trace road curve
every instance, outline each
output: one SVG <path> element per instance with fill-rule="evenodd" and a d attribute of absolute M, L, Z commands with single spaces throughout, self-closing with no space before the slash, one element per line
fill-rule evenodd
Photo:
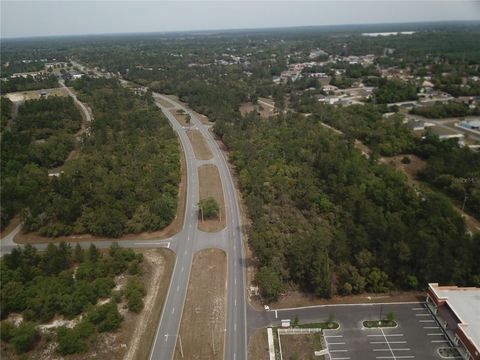
<path fill-rule="evenodd" d="M 176 108 L 182 109 L 191 116 L 191 122 L 202 134 L 206 140 L 214 156 L 212 161 L 218 168 L 224 192 L 225 204 L 227 217 L 226 246 L 228 266 L 227 287 L 227 317 L 224 359 L 234 360 L 247 359 L 247 337 L 246 314 L 246 297 L 245 290 L 246 286 L 245 269 L 244 250 L 242 238 L 242 226 L 239 205 L 231 173 L 224 154 L 210 131 L 208 126 L 204 125 L 191 110 L 163 95 L 155 94 L 153 95 L 174 104 Z"/>

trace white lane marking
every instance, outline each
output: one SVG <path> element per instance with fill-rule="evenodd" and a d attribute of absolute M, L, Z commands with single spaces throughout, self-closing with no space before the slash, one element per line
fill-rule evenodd
<path fill-rule="evenodd" d="M 234 303 L 234 307 L 237 307 L 237 302 L 235 298 Z"/>
<path fill-rule="evenodd" d="M 167 342 L 168 336 L 168 334 L 163 335 L 165 336 L 165 342 Z"/>
<path fill-rule="evenodd" d="M 388 342 L 387 337 L 385 335 L 385 333 L 384 333 L 382 328 L 379 329 L 381 330 L 383 337 L 384 335 L 385 340 L 387 343 L 388 348 L 389 348 L 392 355 L 395 360 L 395 356 L 393 351 L 389 343 Z"/>
<path fill-rule="evenodd" d="M 403 334 L 384 334 L 382 329 L 380 329 L 382 332 L 382 334 L 373 334 L 367 335 L 372 337 L 379 336 L 387 337 L 392 336 L 403 336 Z"/>
<path fill-rule="evenodd" d="M 174 314 L 175 308 L 174 306 L 172 309 L 172 314 Z"/>
<path fill-rule="evenodd" d="M 344 345 L 347 343 L 343 342 L 339 342 L 335 343 L 330 343 L 327 345 Z"/>
<path fill-rule="evenodd" d="M 421 314 L 414 314 L 417 316 L 433 316 L 429 313 L 423 313 Z"/>
<path fill-rule="evenodd" d="M 437 326 L 427 326 L 422 328 L 426 329 L 439 329 L 439 327 Z"/>
<path fill-rule="evenodd" d="M 446 343 L 449 341 L 445 340 L 432 340 L 431 343 Z"/>
<path fill-rule="evenodd" d="M 178 293 L 180 288 L 178 284 L 177 286 L 177 291 Z"/>
<path fill-rule="evenodd" d="M 327 335 L 329 336 L 324 336 L 324 338 L 343 338 L 343 335 Z"/>
<path fill-rule="evenodd" d="M 421 307 L 415 307 L 417 308 L 413 308 L 411 309 L 415 311 L 422 310 L 427 310 L 425 308 Z"/>
<path fill-rule="evenodd" d="M 405 341 L 389 341 L 390 344 L 404 344 L 407 342 Z M 370 344 L 385 344 L 388 342 L 384 341 L 372 341 L 374 342 L 370 342 Z"/>
<path fill-rule="evenodd" d="M 348 352 L 348 350 L 342 350 L 344 349 L 340 350 L 333 350 L 329 349 L 330 354 L 331 353 L 338 352 Z"/>
<path fill-rule="evenodd" d="M 443 336 L 443 333 L 427 333 L 427 336 Z"/>
<path fill-rule="evenodd" d="M 278 314 L 276 309 L 275 312 L 275 318 L 278 318 Z"/>

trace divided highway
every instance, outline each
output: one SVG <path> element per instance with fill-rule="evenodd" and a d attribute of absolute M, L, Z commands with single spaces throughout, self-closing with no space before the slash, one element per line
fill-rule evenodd
<path fill-rule="evenodd" d="M 193 112 L 168 97 L 154 93 L 154 99 L 165 99 L 177 109 L 182 109 L 191 116 L 191 124 L 201 132 L 208 144 L 214 157 L 208 162 L 218 167 L 224 194 L 226 218 L 226 229 L 217 233 L 204 233 L 197 229 L 198 219 L 197 205 L 199 198 L 198 166 L 202 164 L 196 158 L 185 129 L 177 121 L 168 108 L 157 102 L 157 104 L 170 122 L 179 139 L 185 155 L 187 179 L 187 190 L 184 223 L 181 231 L 170 238 L 158 240 L 119 240 L 119 245 L 123 247 L 140 248 L 167 247 L 177 254 L 168 291 L 149 358 L 153 360 L 171 360 L 174 355 L 190 274 L 194 252 L 205 245 L 221 248 L 227 252 L 227 310 L 225 336 L 224 359 L 242 360 L 247 358 L 247 341 L 244 249 L 242 239 L 242 229 L 239 205 L 231 173 L 224 155 L 208 127 L 201 122 Z M 2 255 L 11 251 L 17 244 L 12 240 L 21 228 L 20 224 L 13 232 L 1 240 L 0 251 Z M 92 242 L 100 248 L 108 248 L 114 241 L 107 240 Z M 87 122 L 91 117 L 84 105 L 76 99 L 75 95 L 69 91 L 69 93 L 87 115 Z M 36 244 L 36 248 L 43 251 L 48 244 Z M 91 242 L 83 242 L 80 246 L 88 247 Z M 120 79 L 123 85 L 129 84 L 126 80 Z M 200 239 L 205 241 L 205 244 L 198 244 Z M 83 65 L 73 63 L 85 70 Z"/>

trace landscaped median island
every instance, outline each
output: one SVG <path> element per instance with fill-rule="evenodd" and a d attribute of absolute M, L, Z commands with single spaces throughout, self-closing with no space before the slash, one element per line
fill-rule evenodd
<path fill-rule="evenodd" d="M 396 327 L 399 325 L 398 324 L 395 320 L 395 316 L 393 312 L 391 312 L 387 314 L 387 318 L 386 319 L 370 320 L 364 320 L 362 324 L 363 324 L 363 327 L 368 328 L 389 328 Z"/>

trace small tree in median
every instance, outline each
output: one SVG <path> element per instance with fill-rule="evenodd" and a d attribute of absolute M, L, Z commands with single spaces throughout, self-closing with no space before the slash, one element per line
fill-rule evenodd
<path fill-rule="evenodd" d="M 199 212 L 199 217 L 202 219 L 206 219 L 217 218 L 219 215 L 219 206 L 216 200 L 212 197 L 208 197 L 208 198 L 200 200 L 198 204 Z"/>

